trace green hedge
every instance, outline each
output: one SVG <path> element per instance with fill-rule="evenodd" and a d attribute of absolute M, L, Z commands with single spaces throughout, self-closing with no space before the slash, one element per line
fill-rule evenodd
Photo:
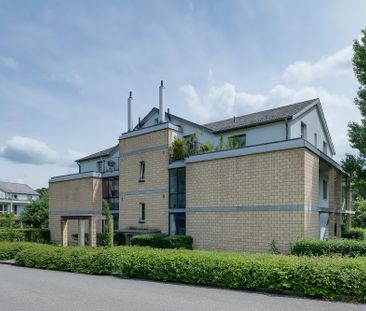
<path fill-rule="evenodd" d="M 177 282 L 198 285 L 205 285 L 235 288 L 283 291 L 290 290 L 300 294 L 322 297 L 330 299 L 339 296 L 345 299 L 352 299 L 360 301 L 366 301 L 366 260 L 362 258 L 354 258 L 304 257 L 263 254 L 241 254 L 216 252 L 145 248 L 139 247 L 86 248 L 72 247 L 65 248 L 48 245 L 38 245 L 25 248 L 16 253 L 16 264 L 22 266 L 94 274 L 115 273 L 124 278 L 146 278 L 151 280 Z M 11 244 L 10 249 L 15 249 Z"/>
<path fill-rule="evenodd" d="M 108 244 L 108 237 L 106 233 L 97 233 L 96 237 L 97 239 L 97 246 L 107 246 Z M 123 234 L 121 233 L 114 233 L 114 245 L 118 246 L 121 245 L 125 245 L 125 238 Z M 87 233 L 85 233 L 85 242 L 87 246 L 89 242 L 89 234 Z M 78 234 L 73 234 L 72 237 L 76 242 L 78 239 Z"/>
<path fill-rule="evenodd" d="M 351 228 L 350 230 L 346 231 L 342 234 L 342 237 L 348 239 L 354 239 L 365 240 L 366 238 L 366 229 L 364 228 Z"/>
<path fill-rule="evenodd" d="M 170 236 L 166 234 L 156 233 L 158 234 L 149 234 L 137 235 L 131 238 L 131 245 L 136 246 L 148 246 L 156 248 L 179 248 L 192 249 L 192 245 L 193 241 L 192 237 L 185 235 L 180 235 Z"/>
<path fill-rule="evenodd" d="M 50 233 L 49 229 L 33 228 L 24 228 L 22 229 L 0 229 L 0 241 L 22 241 L 26 242 L 45 243 L 49 243 L 50 241 Z"/>
<path fill-rule="evenodd" d="M 362 256 L 366 256 L 366 242 L 357 240 L 349 240 L 333 239 L 329 240 L 304 239 L 295 242 L 292 246 L 290 252 L 292 255 L 296 255 L 319 256 L 326 256 L 339 255 L 353 257 Z"/>
<path fill-rule="evenodd" d="M 0 244 L 0 260 L 6 260 L 13 259 L 15 258 L 17 253 L 27 248 L 33 247 L 37 247 L 39 244 L 23 242 L 7 242 L 1 241 Z"/>

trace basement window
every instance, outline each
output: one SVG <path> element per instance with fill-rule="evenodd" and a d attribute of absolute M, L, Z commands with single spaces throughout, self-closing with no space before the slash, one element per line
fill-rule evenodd
<path fill-rule="evenodd" d="M 144 182 L 145 180 L 145 161 L 141 161 L 139 165 L 140 165 L 139 180 L 139 182 Z"/>
<path fill-rule="evenodd" d="M 139 223 L 144 223 L 145 221 L 145 203 L 139 203 Z"/>

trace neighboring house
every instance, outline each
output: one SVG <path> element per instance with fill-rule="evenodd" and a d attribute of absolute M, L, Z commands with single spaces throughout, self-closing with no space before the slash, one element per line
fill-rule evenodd
<path fill-rule="evenodd" d="M 193 236 L 194 248 L 221 250 L 269 251 L 272 240 L 281 251 L 287 251 L 290 243 L 297 239 L 306 237 L 323 239 L 329 236 L 341 236 L 342 215 L 347 215 L 346 225 L 350 225 L 351 213 L 349 179 L 342 171 L 340 165 L 332 159 L 335 152 L 319 98 L 268 110 L 201 125 L 163 111 L 163 87 L 160 86 L 159 108 L 154 108 L 133 128 L 131 119 L 132 95 L 128 101 L 128 131 L 119 137 L 119 145 L 77 161 L 80 168 L 79 174 L 52 177 L 49 182 L 51 239 L 66 246 L 72 231 L 93 233 L 103 230 L 102 199 L 113 199 L 115 229 L 125 234 L 127 241 L 135 234 L 160 231 L 171 234 L 187 234 Z M 224 146 L 228 144 L 236 148 L 214 151 L 192 155 L 181 161 L 174 161 L 171 152 L 172 143 L 178 137 L 183 137 L 197 147 L 209 144 Z M 119 162 L 117 171 L 110 171 L 108 162 Z M 91 238 L 91 243 L 95 245 L 95 238 Z M 84 228 L 87 220 L 90 227 Z"/>
<path fill-rule="evenodd" d="M 14 214 L 19 216 L 24 209 L 26 205 L 39 198 L 39 194 L 34 190 L 25 184 L 16 183 L 0 181 L 0 214 Z"/>

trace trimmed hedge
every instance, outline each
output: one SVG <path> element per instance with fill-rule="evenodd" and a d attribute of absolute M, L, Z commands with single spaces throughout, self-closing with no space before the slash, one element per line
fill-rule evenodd
<path fill-rule="evenodd" d="M 97 246 L 108 246 L 108 237 L 106 233 L 97 233 L 96 237 L 97 239 Z M 126 245 L 124 235 L 121 233 L 114 233 L 114 245 L 118 246 L 121 245 Z M 88 245 L 89 241 L 89 234 L 87 233 L 85 233 L 85 244 Z M 76 242 L 78 239 L 78 234 L 73 234 L 72 237 Z"/>
<path fill-rule="evenodd" d="M 179 248 L 192 249 L 192 245 L 193 241 L 192 237 L 185 235 L 180 235 L 170 236 L 166 234 L 157 233 L 155 234 L 148 234 L 136 235 L 132 237 L 131 241 L 131 245 L 136 246 L 147 246 L 155 248 L 171 248 L 169 249 Z"/>
<path fill-rule="evenodd" d="M 339 255 L 353 257 L 366 256 L 366 242 L 357 240 L 345 240 L 337 239 L 325 240 L 307 239 L 303 239 L 295 242 L 291 247 L 290 253 L 293 255 L 304 256 L 302 255 L 313 256 L 326 256 Z"/>
<path fill-rule="evenodd" d="M 25 228 L 21 229 L 1 229 L 0 232 L 0 241 L 22 241 L 26 242 L 45 243 L 49 243 L 50 241 L 50 230 L 48 229 L 34 228 Z"/>
<path fill-rule="evenodd" d="M 303 257 L 265 254 L 225 253 L 217 252 L 162 249 L 135 247 L 89 248 L 69 247 L 65 248 L 48 245 L 37 245 L 22 249 L 16 255 L 16 265 L 37 268 L 59 270 L 92 274 L 115 273 L 124 278 L 144 278 L 160 281 L 180 282 L 188 284 L 218 286 L 232 288 L 238 288 L 282 291 L 291 290 L 297 293 L 331 299 L 339 296 L 349 300 L 366 301 L 366 260 L 362 258 L 351 258 Z M 8 243 L 7 247 L 15 248 Z M 0 248 L 3 252 L 5 247 Z"/>
<path fill-rule="evenodd" d="M 348 239 L 354 239 L 365 240 L 366 238 L 366 229 L 364 228 L 353 228 L 347 231 L 342 234 L 342 237 Z"/>
<path fill-rule="evenodd" d="M 13 259 L 15 258 L 17 253 L 27 248 L 33 247 L 37 247 L 39 244 L 23 242 L 5 242 L 1 241 L 0 244 L 0 260 L 6 260 Z"/>

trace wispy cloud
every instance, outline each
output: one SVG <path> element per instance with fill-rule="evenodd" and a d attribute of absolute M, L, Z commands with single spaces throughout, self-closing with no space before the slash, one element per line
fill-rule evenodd
<path fill-rule="evenodd" d="M 0 55 L 0 67 L 3 67 L 14 70 L 15 69 L 18 67 L 18 63 L 11 57 L 4 56 Z"/>
<path fill-rule="evenodd" d="M 338 76 L 346 74 L 352 73 L 351 58 L 352 60 L 352 46 L 347 47 L 327 56 L 325 56 L 313 63 L 301 60 L 289 65 L 285 70 L 282 77 L 286 83 L 308 83 L 318 79 L 325 78 L 333 76 Z"/>

